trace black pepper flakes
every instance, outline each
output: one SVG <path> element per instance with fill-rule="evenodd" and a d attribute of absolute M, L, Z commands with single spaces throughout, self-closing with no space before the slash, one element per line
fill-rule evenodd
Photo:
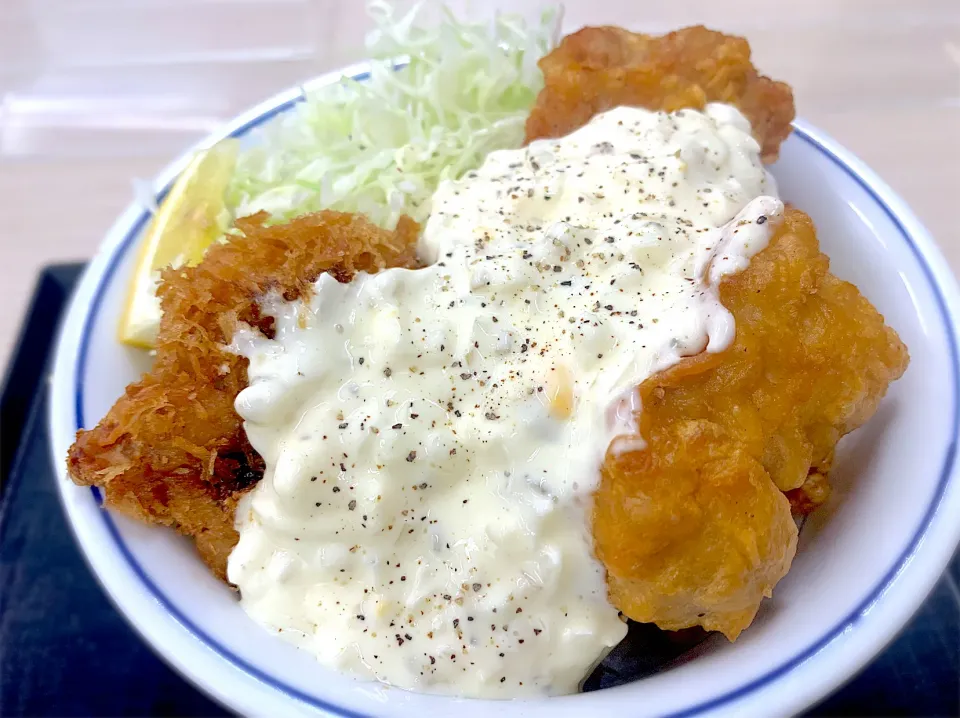
<path fill-rule="evenodd" d="M 417 456 L 417 452 L 415 451 L 410 451 L 406 458 L 406 461 L 411 463 L 415 460 Z"/>

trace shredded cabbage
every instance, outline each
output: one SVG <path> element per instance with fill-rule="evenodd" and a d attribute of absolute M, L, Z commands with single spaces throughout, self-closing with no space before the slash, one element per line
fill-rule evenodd
<path fill-rule="evenodd" d="M 308 94 L 303 102 L 262 129 L 259 142 L 241 152 L 225 199 L 234 217 L 266 210 L 276 222 L 325 208 L 362 213 L 383 227 L 393 227 L 403 212 L 422 222 L 429 213 L 430 198 L 441 180 L 457 177 L 478 166 L 490 151 L 521 146 L 526 118 L 543 81 L 535 62 L 552 48 L 558 28 L 558 14 L 547 10 L 531 28 L 520 16 L 499 13 L 490 24 L 458 21 L 447 8 L 439 25 L 424 28 L 419 22 L 420 4 L 396 19 L 392 5 L 382 0 L 372 0 L 367 9 L 377 28 L 367 37 L 367 52 L 374 58 L 369 78 L 359 82 L 347 78 Z"/>

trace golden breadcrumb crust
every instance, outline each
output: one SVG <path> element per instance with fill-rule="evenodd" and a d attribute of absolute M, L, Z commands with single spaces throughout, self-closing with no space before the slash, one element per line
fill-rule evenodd
<path fill-rule="evenodd" d="M 306 294 L 322 271 L 346 282 L 358 271 L 375 272 L 385 267 L 416 267 L 415 246 L 420 227 L 404 216 L 394 232 L 383 230 L 357 215 L 326 211 L 298 218 L 287 224 L 264 227 L 265 213 L 236 221 L 242 235 L 212 247 L 197 267 L 165 270 L 159 292 L 163 309 L 154 368 L 130 387 L 94 429 L 79 431 L 68 456 L 68 471 L 77 484 L 102 486 L 108 506 L 144 521 L 172 526 L 194 539 L 205 562 L 220 576 L 226 578 L 226 558 L 238 539 L 233 520 L 236 498 L 262 476 L 262 461 L 249 445 L 234 406 L 235 397 L 247 383 L 247 360 L 225 349 L 240 322 L 248 322 L 269 333 L 272 319 L 259 317 L 257 299 L 274 290 L 291 299 Z"/>

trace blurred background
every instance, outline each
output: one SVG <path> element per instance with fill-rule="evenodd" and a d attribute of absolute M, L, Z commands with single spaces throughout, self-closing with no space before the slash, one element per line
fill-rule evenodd
<path fill-rule="evenodd" d="M 151 178 L 186 147 L 241 110 L 289 85 L 363 57 L 363 37 L 368 28 L 362 0 L 1 0 L 0 5 L 0 300 L 5 309 L 0 320 L 0 367 L 5 366 L 38 270 L 43 264 L 91 257 L 114 218 L 131 199 L 133 178 Z M 960 3 L 955 0 L 811 0 L 787 3 L 764 0 L 677 0 L 669 3 L 626 0 L 567 0 L 563 30 L 607 22 L 657 32 L 696 22 L 747 35 L 761 70 L 794 86 L 799 114 L 825 130 L 865 160 L 907 200 L 939 241 L 956 271 L 960 266 L 960 243 L 954 209 L 960 198 Z M 496 2 L 448 0 L 452 7 L 486 13 Z M 511 10 L 536 10 L 544 0 L 509 0 Z"/>

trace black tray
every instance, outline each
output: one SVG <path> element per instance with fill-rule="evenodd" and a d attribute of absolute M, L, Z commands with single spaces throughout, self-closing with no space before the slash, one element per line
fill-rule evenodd
<path fill-rule="evenodd" d="M 110 604 L 78 552 L 57 499 L 46 428 L 47 374 L 56 324 L 82 268 L 81 264 L 48 267 L 41 276 L 5 381 L 0 408 L 0 628 L 0 716 L 133 716 L 137 715 L 218 716 L 229 714 L 178 676 L 151 652 Z M 883 715 L 960 716 L 960 559 L 955 559 L 947 574 L 900 637 L 859 676 L 808 714 L 817 715 L 879 716 Z M 609 675 L 602 682 L 616 682 L 616 675 Z M 642 671 L 644 666 L 628 666 L 627 670 Z"/>

